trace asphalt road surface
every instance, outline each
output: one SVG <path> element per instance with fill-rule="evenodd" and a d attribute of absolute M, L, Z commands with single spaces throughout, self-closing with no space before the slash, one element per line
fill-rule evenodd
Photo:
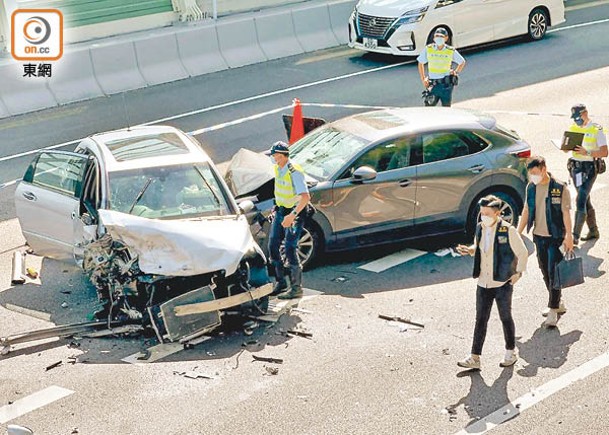
<path fill-rule="evenodd" d="M 472 259 L 435 256 L 434 252 L 444 241 L 426 241 L 325 257 L 320 266 L 305 274 L 305 286 L 312 290 L 292 313 L 246 337 L 237 327 L 229 327 L 189 351 L 167 345 L 167 356 L 152 362 L 127 363 L 122 360 L 156 344 L 140 337 L 95 339 L 48 341 L 18 346 L 0 361 L 0 426 L 15 422 L 31 427 L 37 434 L 372 433 L 450 434 L 483 432 L 549 434 L 609 433 L 609 400 L 605 390 L 609 382 L 607 291 L 609 175 L 599 176 L 592 200 L 600 214 L 601 240 L 583 244 L 579 252 L 585 259 L 586 284 L 563 292 L 568 310 L 555 330 L 542 329 L 540 312 L 548 300 L 534 254 L 529 259 L 528 272 L 516 286 L 513 307 L 520 359 L 514 368 L 502 369 L 497 365 L 503 354 L 503 339 L 496 311 L 491 318 L 480 373 L 460 372 L 455 363 L 469 352 L 474 321 L 475 283 L 471 278 Z M 259 151 L 286 136 L 278 113 L 250 121 L 246 118 L 289 105 L 295 96 L 305 103 L 330 103 L 331 107 L 305 106 L 305 114 L 331 120 L 358 111 L 345 105 L 378 106 L 420 106 L 419 76 L 412 61 L 363 54 L 343 47 L 196 78 L 92 101 L 0 121 L 0 184 L 9 183 L 0 190 L 0 336 L 86 319 L 95 308 L 95 294 L 75 266 L 30 256 L 27 263 L 41 271 L 41 279 L 21 286 L 10 286 L 11 253 L 23 245 L 12 202 L 13 181 L 21 176 L 32 156 L 10 157 L 21 153 L 76 140 L 92 133 L 159 120 L 190 132 L 216 126 L 216 130 L 197 135 L 216 162 L 226 162 L 241 146 Z M 538 153 L 546 156 L 552 173 L 566 181 L 566 156 L 554 148 L 548 139 L 560 137 L 567 124 L 570 105 L 585 101 L 594 120 L 609 125 L 609 53 L 605 48 L 609 22 L 609 2 L 568 2 L 567 22 L 538 44 L 516 40 L 465 51 L 468 64 L 455 95 L 456 106 L 492 112 L 500 123 L 518 131 Z M 359 268 L 374 261 L 389 265 L 387 256 L 410 248 L 430 252 L 377 273 Z M 426 326 L 422 329 L 379 319 L 378 314 L 407 317 Z M 283 364 L 252 363 L 252 354 L 283 359 Z M 295 328 L 313 333 L 312 339 L 284 335 L 284 331 Z M 211 378 L 192 379 L 179 374 L 193 370 Z M 269 365 L 279 369 L 274 376 L 266 369 Z M 60 367 L 44 370 L 60 360 Z"/>

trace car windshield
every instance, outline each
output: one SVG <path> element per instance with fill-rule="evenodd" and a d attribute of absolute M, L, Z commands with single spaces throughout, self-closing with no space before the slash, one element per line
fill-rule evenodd
<path fill-rule="evenodd" d="M 110 209 L 134 215 L 148 218 L 177 219 L 199 217 L 221 216 L 234 214 L 231 204 L 227 199 L 224 191 L 210 165 L 206 163 L 143 168 L 113 172 L 109 174 L 110 193 L 109 198 Z"/>
<path fill-rule="evenodd" d="M 290 159 L 301 165 L 305 172 L 309 175 L 319 180 L 326 180 L 342 168 L 348 160 L 362 149 L 368 145 L 368 141 L 360 137 L 354 135 L 348 132 L 338 130 L 332 127 L 329 126 L 320 128 L 309 134 L 290 147 Z"/>

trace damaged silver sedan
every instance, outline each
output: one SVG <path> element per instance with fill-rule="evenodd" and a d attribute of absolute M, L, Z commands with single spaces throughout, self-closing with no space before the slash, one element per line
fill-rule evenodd
<path fill-rule="evenodd" d="M 271 290 L 264 254 L 253 238 L 245 214 L 254 207 L 248 200 L 238 205 L 211 160 L 195 139 L 172 127 L 138 127 L 90 136 L 83 140 L 73 152 L 43 151 L 30 164 L 15 194 L 16 210 L 26 242 L 36 254 L 57 259 L 74 259 L 81 265 L 95 287 L 102 306 L 95 316 L 111 324 L 122 323 L 152 327 L 160 341 L 178 341 L 195 338 L 220 325 L 222 311 L 230 309 L 248 314 L 260 314 L 266 311 Z"/>

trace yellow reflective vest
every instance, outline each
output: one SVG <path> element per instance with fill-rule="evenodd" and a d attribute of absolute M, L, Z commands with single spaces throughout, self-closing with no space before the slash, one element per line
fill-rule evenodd
<path fill-rule="evenodd" d="M 297 194 L 292 181 L 291 173 L 294 171 L 304 173 L 304 171 L 300 165 L 289 162 L 288 164 L 288 168 L 283 176 L 280 175 L 279 166 L 277 165 L 274 166 L 275 176 L 275 186 L 274 188 L 275 202 L 277 206 L 282 206 L 288 208 L 292 208 L 296 206 L 300 200 L 300 196 Z"/>
<path fill-rule="evenodd" d="M 602 131 L 602 127 L 599 125 L 591 122 L 586 126 L 581 126 L 581 127 L 574 123 L 569 129 L 570 132 L 581 133 L 585 135 L 583 140 L 582 147 L 588 151 L 592 152 L 600 149 L 597 143 L 597 135 L 599 131 Z M 585 161 L 593 161 L 594 158 L 585 154 L 581 154 L 574 151 L 572 153 L 572 157 L 574 160 Z"/>
<path fill-rule="evenodd" d="M 430 44 L 426 46 L 427 53 L 428 69 L 430 74 L 440 74 L 447 75 L 450 73 L 455 49 L 451 46 L 445 45 L 442 51 L 436 48 L 435 44 Z"/>

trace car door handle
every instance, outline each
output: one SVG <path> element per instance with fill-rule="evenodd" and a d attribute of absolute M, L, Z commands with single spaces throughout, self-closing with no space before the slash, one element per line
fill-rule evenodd
<path fill-rule="evenodd" d="M 399 181 L 399 185 L 402 187 L 407 187 L 413 182 L 409 179 L 404 179 Z"/>
<path fill-rule="evenodd" d="M 476 165 L 469 168 L 467 170 L 475 174 L 481 173 L 485 168 L 486 167 L 482 164 L 478 165 Z"/>
<path fill-rule="evenodd" d="M 71 216 L 71 217 L 73 220 L 76 219 L 77 215 L 76 211 L 72 211 Z"/>
<path fill-rule="evenodd" d="M 30 192 L 23 192 L 22 194 L 24 198 L 30 201 L 36 201 L 37 199 L 36 195 L 34 193 Z"/>

